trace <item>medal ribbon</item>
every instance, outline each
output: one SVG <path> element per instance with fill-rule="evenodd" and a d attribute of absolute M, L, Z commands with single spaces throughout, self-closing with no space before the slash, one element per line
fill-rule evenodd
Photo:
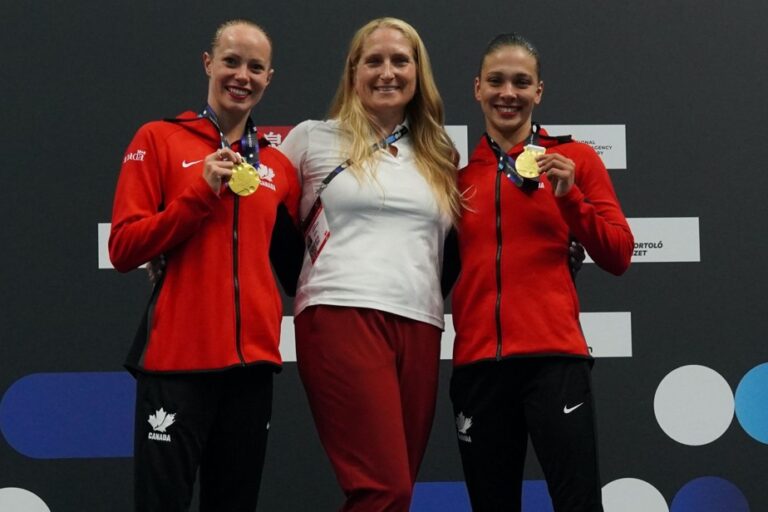
<path fill-rule="evenodd" d="M 348 159 L 331 171 L 321 183 L 317 191 L 317 195 L 309 214 L 302 223 L 303 230 L 306 231 L 306 227 L 307 221 L 314 218 L 314 214 L 320 207 L 320 195 L 334 178 L 343 171 L 352 165 L 352 160 Z M 379 149 L 386 149 L 407 134 L 408 130 L 406 126 L 403 126 L 380 141 L 372 145 L 371 152 L 372 153 Z"/>
<path fill-rule="evenodd" d="M 503 172 L 510 181 L 518 187 L 522 187 L 526 179 L 519 175 L 515 166 L 515 159 L 502 150 L 498 143 L 492 139 L 486 131 L 485 135 L 488 142 L 495 154 L 498 160 L 497 171 Z M 529 144 L 538 145 L 539 141 L 539 131 L 540 127 L 537 122 L 532 125 L 532 132 L 529 140 Z"/>
<path fill-rule="evenodd" d="M 258 169 L 260 164 L 259 155 L 259 149 L 257 129 L 249 115 L 246 124 L 245 131 L 240 140 L 240 152 L 244 157 L 246 161 L 256 169 Z M 210 105 L 207 105 L 197 117 L 204 117 L 210 120 L 219 133 L 220 137 L 221 148 L 232 148 L 219 126 L 217 117 Z"/>

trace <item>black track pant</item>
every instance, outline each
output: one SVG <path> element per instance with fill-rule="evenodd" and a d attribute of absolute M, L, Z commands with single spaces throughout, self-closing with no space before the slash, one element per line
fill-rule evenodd
<path fill-rule="evenodd" d="M 557 357 L 511 359 L 478 363 L 456 368 L 452 376 L 450 389 L 456 420 L 458 440 L 466 482 L 474 512 L 520 512 L 524 462 L 529 435 L 545 475 L 555 512 L 602 512 L 593 401 L 590 375 L 591 361 L 577 358 Z"/>
<path fill-rule="evenodd" d="M 200 512 L 253 512 L 256 508 L 265 454 L 272 404 L 273 367 L 240 368 L 205 374 L 161 375 L 138 374 L 137 381 L 134 457 L 135 507 L 136 512 L 187 512 L 190 507 L 196 473 L 200 470 Z"/>

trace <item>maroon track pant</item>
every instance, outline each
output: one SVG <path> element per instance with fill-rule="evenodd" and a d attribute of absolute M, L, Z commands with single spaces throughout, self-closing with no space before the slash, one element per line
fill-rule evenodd
<path fill-rule="evenodd" d="M 436 326 L 372 309 L 329 306 L 311 306 L 295 318 L 298 369 L 306 391 L 319 436 L 346 497 L 342 512 L 405 512 L 409 510 L 413 487 L 426 447 L 433 420 L 438 379 L 440 337 L 442 332 Z"/>

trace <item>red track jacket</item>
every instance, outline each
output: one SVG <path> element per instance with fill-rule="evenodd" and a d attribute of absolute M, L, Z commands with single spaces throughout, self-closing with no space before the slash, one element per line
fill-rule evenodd
<path fill-rule="evenodd" d="M 484 360 L 526 355 L 569 355 L 589 357 L 589 353 L 579 322 L 579 301 L 569 269 L 568 254 L 569 237 L 574 235 L 601 268 L 619 276 L 628 268 L 633 250 L 634 240 L 602 161 L 590 146 L 576 142 L 562 143 L 541 131 L 540 144 L 573 160 L 576 164 L 575 184 L 566 196 L 557 199 L 547 178 L 542 177 L 539 189 L 526 191 L 517 187 L 497 169 L 497 158 L 484 136 L 474 151 L 468 166 L 459 172 L 459 190 L 464 192 L 467 204 L 458 226 L 461 273 L 453 293 L 452 311 L 456 334 L 453 359 L 456 366 Z M 523 143 L 508 152 L 514 159 L 523 151 Z"/>
<path fill-rule="evenodd" d="M 210 121 L 187 111 L 174 122 L 164 121 L 151 122 L 139 129 L 125 154 L 115 196 L 109 245 L 110 258 L 117 271 L 126 272 L 162 254 L 167 258 L 165 276 L 147 315 L 146 331 L 138 335 L 126 364 L 129 368 L 153 372 L 167 372 L 213 370 L 256 363 L 282 364 L 278 349 L 282 310 L 282 302 L 270 265 L 268 254 L 277 207 L 283 202 L 295 219 L 300 191 L 295 170 L 287 159 L 264 140 L 260 140 L 261 186 L 250 196 L 240 197 L 225 188 L 216 196 L 202 176 L 203 159 L 220 147 L 219 134 Z"/>

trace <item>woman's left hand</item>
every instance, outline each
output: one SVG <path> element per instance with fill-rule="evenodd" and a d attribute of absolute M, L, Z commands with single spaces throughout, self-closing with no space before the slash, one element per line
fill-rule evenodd
<path fill-rule="evenodd" d="M 549 179 L 556 197 L 561 197 L 568 193 L 574 184 L 575 176 L 575 165 L 572 160 L 560 154 L 554 153 L 547 153 L 542 155 L 537 156 L 536 160 L 542 175 L 546 175 Z"/>

